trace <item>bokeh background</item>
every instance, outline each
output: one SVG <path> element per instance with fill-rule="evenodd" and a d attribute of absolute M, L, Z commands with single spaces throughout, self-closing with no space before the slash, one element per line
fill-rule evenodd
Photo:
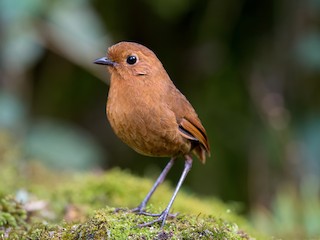
<path fill-rule="evenodd" d="M 152 49 L 160 59 L 177 87 L 185 94 L 197 111 L 208 133 L 213 154 L 204 167 L 196 160 L 183 188 L 204 196 L 213 196 L 237 205 L 240 211 L 249 218 L 256 228 L 271 235 L 307 238 L 320 235 L 320 25 L 320 0 L 261 0 L 224 1 L 212 0 L 138 0 L 134 1 L 114 0 L 49 0 L 0 0 L 1 63 L 0 80 L 0 134 L 8 134 L 24 148 L 26 160 L 40 160 L 54 169 L 78 171 L 106 170 L 116 166 L 127 169 L 138 175 L 150 177 L 157 176 L 168 160 L 140 156 L 115 137 L 105 116 L 105 104 L 107 96 L 109 76 L 103 67 L 92 64 L 95 59 L 104 56 L 108 46 L 123 40 L 136 41 Z M 168 174 L 173 186 L 179 177 L 183 166 L 183 160 Z"/>

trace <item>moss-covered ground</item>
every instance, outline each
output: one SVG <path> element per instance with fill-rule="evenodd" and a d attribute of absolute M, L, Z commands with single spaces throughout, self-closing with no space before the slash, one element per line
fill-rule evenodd
<path fill-rule="evenodd" d="M 179 193 L 171 211 L 179 213 L 176 218 L 168 220 L 163 229 L 157 224 L 150 227 L 138 228 L 138 224 L 152 220 L 152 217 L 144 216 L 131 213 L 128 209 L 137 206 L 151 187 L 154 180 L 134 176 L 128 171 L 114 169 L 104 172 L 78 173 L 70 173 L 53 171 L 35 162 L 26 161 L 18 146 L 14 146 L 11 141 L 2 137 L 0 143 L 0 239 L 137 239 L 261 239 L 266 238 L 254 230 L 245 219 L 234 212 L 233 208 L 214 198 L 202 198 L 183 191 Z M 174 189 L 166 182 L 157 190 L 146 210 L 152 212 L 161 212 L 170 198 Z"/>

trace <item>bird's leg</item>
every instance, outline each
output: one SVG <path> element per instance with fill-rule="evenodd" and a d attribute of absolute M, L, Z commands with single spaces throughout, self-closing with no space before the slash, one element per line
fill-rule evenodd
<path fill-rule="evenodd" d="M 172 196 L 169 203 L 164 211 L 160 214 L 158 218 L 152 221 L 138 225 L 141 227 L 149 226 L 155 223 L 160 222 L 161 222 L 161 227 L 162 229 L 168 216 L 173 203 L 181 186 L 185 179 L 192 166 L 192 159 L 189 155 L 185 155 L 185 164 L 184 169 L 178 183 Z"/>
<path fill-rule="evenodd" d="M 135 213 L 152 216 L 154 215 L 146 212 L 144 212 L 147 203 L 159 185 L 163 182 L 166 177 L 167 174 L 173 165 L 176 158 L 177 157 L 172 157 L 166 166 L 161 173 L 151 189 L 142 202 L 135 208 L 130 211 L 135 212 L 137 212 Z"/>

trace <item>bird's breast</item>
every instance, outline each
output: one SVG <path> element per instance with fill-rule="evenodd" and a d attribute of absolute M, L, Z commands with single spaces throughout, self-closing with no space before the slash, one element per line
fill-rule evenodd
<path fill-rule="evenodd" d="M 182 137 L 178 130 L 178 126 L 175 114 L 168 108 L 167 104 L 161 101 L 161 96 L 153 89 L 136 89 L 136 86 L 124 86 L 111 83 L 107 104 L 107 116 L 112 128 L 118 137 L 136 151 L 144 155 L 153 156 L 173 156 L 181 154 L 185 154 L 189 152 L 191 147 L 191 143 Z"/>

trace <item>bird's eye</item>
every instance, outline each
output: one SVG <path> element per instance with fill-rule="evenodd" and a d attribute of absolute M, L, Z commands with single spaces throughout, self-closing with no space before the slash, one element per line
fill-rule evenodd
<path fill-rule="evenodd" d="M 137 57 L 132 55 L 128 56 L 126 61 L 127 61 L 128 64 L 132 65 L 136 63 L 137 61 Z"/>

